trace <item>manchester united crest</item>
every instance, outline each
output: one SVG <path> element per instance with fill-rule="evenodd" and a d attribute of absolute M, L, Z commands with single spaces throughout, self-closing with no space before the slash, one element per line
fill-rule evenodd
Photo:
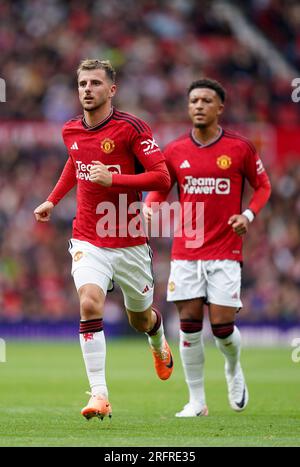
<path fill-rule="evenodd" d="M 232 162 L 231 158 L 227 155 L 222 155 L 217 158 L 217 163 L 218 167 L 224 170 L 228 169 L 231 166 Z"/>
<path fill-rule="evenodd" d="M 101 142 L 101 147 L 102 151 L 106 153 L 107 154 L 111 153 L 115 148 L 115 144 L 114 141 L 108 138 L 106 138 L 102 141 Z"/>
<path fill-rule="evenodd" d="M 76 262 L 80 260 L 83 256 L 83 252 L 79 251 L 77 251 L 74 255 L 73 260 L 74 258 L 74 262 Z"/>

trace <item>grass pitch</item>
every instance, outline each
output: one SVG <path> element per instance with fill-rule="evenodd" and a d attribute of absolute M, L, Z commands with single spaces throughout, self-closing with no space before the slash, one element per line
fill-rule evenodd
<path fill-rule="evenodd" d="M 300 363 L 292 363 L 290 349 L 244 349 L 242 359 L 250 394 L 249 404 L 245 412 L 235 413 L 229 408 L 223 369 L 223 356 L 212 346 L 206 346 L 206 390 L 210 416 L 187 419 L 177 419 L 173 416 L 187 401 L 187 391 L 184 381 L 176 343 L 171 344 L 174 352 L 175 368 L 170 381 L 160 381 L 155 375 L 146 339 L 126 340 L 107 340 L 107 379 L 113 411 L 112 419 L 86 421 L 80 414 L 80 409 L 86 404 L 88 397 L 85 393 L 88 386 L 78 343 L 7 343 L 7 363 L 0 363 L 0 446 L 102 446 L 117 447 L 149 446 L 153 447 L 244 446 L 300 446 Z"/>

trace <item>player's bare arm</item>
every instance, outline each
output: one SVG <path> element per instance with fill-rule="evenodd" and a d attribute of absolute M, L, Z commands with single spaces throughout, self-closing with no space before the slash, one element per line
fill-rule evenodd
<path fill-rule="evenodd" d="M 232 226 L 233 231 L 238 235 L 241 236 L 247 233 L 249 224 L 250 223 L 248 219 L 245 215 L 241 214 L 237 214 L 230 217 L 228 224 Z"/>
<path fill-rule="evenodd" d="M 92 183 L 96 183 L 105 187 L 110 187 L 112 184 L 112 173 L 108 170 L 106 166 L 99 161 L 92 161 L 93 165 L 90 170 L 90 180 Z"/>
<path fill-rule="evenodd" d="M 54 204 L 50 201 L 46 201 L 40 205 L 34 210 L 34 214 L 37 221 L 40 222 L 46 222 L 50 220 L 52 211 L 54 207 Z"/>

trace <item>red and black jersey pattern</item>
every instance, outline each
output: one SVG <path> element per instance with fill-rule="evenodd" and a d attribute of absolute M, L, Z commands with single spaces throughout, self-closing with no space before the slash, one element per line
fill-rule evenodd
<path fill-rule="evenodd" d="M 168 189 L 170 182 L 170 177 L 165 163 L 165 159 L 156 143 L 149 126 L 142 120 L 128 113 L 112 109 L 108 116 L 96 125 L 90 128 L 82 116 L 70 120 L 64 125 L 62 133 L 64 142 L 69 154 L 69 158 L 63 171 L 61 177 L 48 199 L 55 204 L 77 183 L 77 210 L 73 225 L 73 237 L 78 239 L 87 241 L 97 246 L 108 247 L 126 247 L 143 244 L 147 240 L 142 231 L 139 235 L 131 235 L 127 228 L 134 214 L 128 214 L 127 218 L 119 214 L 120 195 L 126 195 L 126 206 L 122 205 L 122 211 L 128 209 L 129 205 L 141 199 L 141 191 Z M 100 161 L 112 174 L 112 186 L 106 187 L 89 181 L 89 171 L 94 161 Z M 116 212 L 114 228 L 103 232 L 98 228 L 105 213 L 101 206 L 108 202 L 112 203 Z"/>
<path fill-rule="evenodd" d="M 172 252 L 172 259 L 189 260 L 221 260 L 225 259 L 242 261 L 242 238 L 237 235 L 228 223 L 230 216 L 243 212 L 242 199 L 245 181 L 249 182 L 254 191 L 253 195 L 248 206 L 243 206 L 257 214 L 267 202 L 271 191 L 270 183 L 262 162 L 253 144 L 245 138 L 230 131 L 220 129 L 215 139 L 206 145 L 201 144 L 195 137 L 193 131 L 177 139 L 169 144 L 164 151 L 172 185 L 177 184 L 179 197 L 184 217 L 184 208 L 187 204 L 192 206 L 192 227 L 194 231 L 194 236 L 184 234 L 180 237 L 174 237 Z M 168 197 L 168 191 L 150 193 L 146 199 L 146 204 L 150 206 L 152 202 L 162 202 Z M 182 226 L 186 225 L 183 217 Z"/>
<path fill-rule="evenodd" d="M 129 123 L 139 134 L 141 133 L 145 133 L 150 132 L 151 134 L 151 130 L 150 128 L 145 122 L 131 114 L 126 112 L 119 111 L 115 109 L 113 113 L 113 114 L 112 118 L 117 121 L 123 121 Z"/>

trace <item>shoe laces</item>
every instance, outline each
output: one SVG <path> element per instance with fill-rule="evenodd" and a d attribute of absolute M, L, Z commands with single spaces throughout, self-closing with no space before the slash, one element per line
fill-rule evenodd
<path fill-rule="evenodd" d="M 244 379 L 242 376 L 242 375 L 241 371 L 238 371 L 238 373 L 232 377 L 232 378 L 230 382 L 230 391 L 233 395 L 235 397 L 239 398 L 241 395 L 244 389 L 245 384 L 244 383 Z"/>
<path fill-rule="evenodd" d="M 191 402 L 188 402 L 188 403 L 184 405 L 183 410 L 189 409 L 194 407 L 193 406 Z"/>
<path fill-rule="evenodd" d="M 154 349 L 155 356 L 156 355 L 159 359 L 163 360 L 163 361 L 168 359 L 169 354 L 168 349 L 167 351 L 164 347 L 163 349 L 158 349 L 160 350 Z"/>

